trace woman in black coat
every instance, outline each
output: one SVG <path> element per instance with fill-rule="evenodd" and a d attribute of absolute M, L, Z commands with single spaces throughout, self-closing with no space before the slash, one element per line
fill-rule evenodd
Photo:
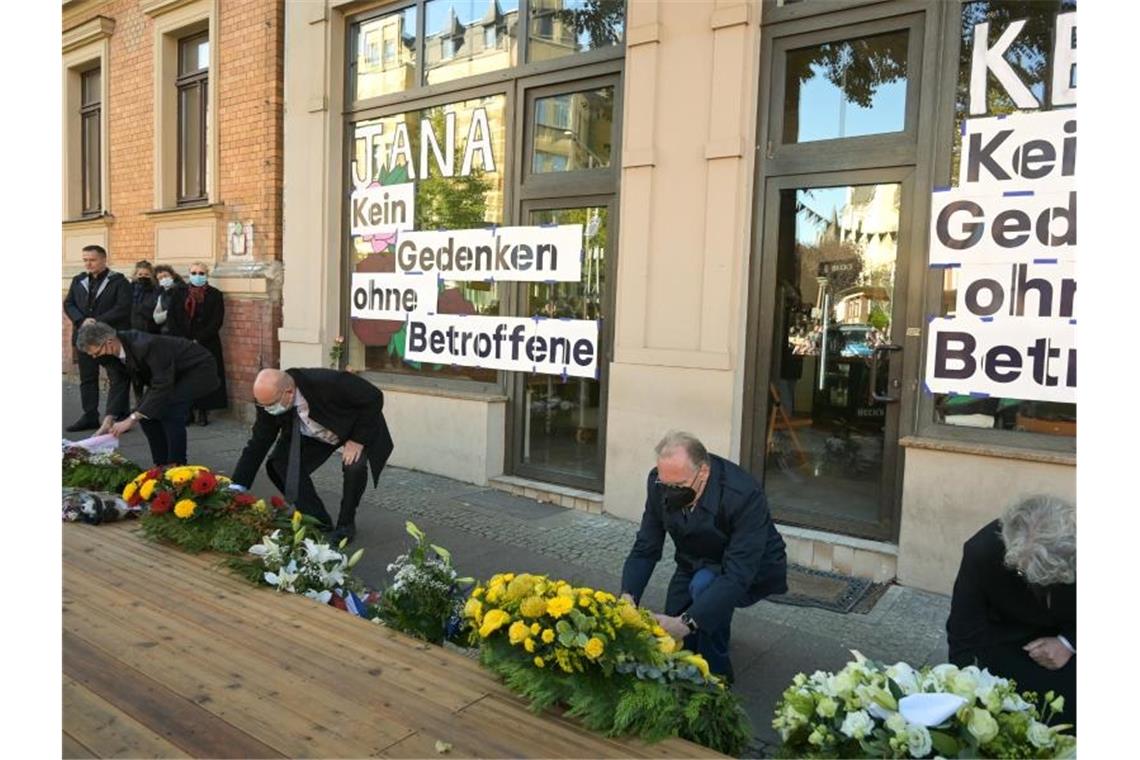
<path fill-rule="evenodd" d="M 1036 691 L 1040 699 L 1048 690 L 1065 697 L 1060 722 L 1076 725 L 1076 546 L 1074 506 L 1052 497 L 1034 497 L 1008 507 L 1000 519 L 989 523 L 965 543 L 961 566 L 955 582 L 947 626 L 950 662 L 959 666 L 975 665 L 988 669 L 992 674 L 1015 680 L 1020 691 Z"/>
<path fill-rule="evenodd" d="M 183 307 L 189 338 L 207 349 L 214 357 L 220 382 L 220 386 L 208 395 L 196 400 L 193 408 L 196 412 L 198 425 L 208 425 L 208 411 L 227 408 L 227 395 L 221 338 L 219 334 L 224 322 L 224 301 L 221 291 L 208 284 L 208 268 L 203 262 L 194 262 L 190 267 L 187 295 Z"/>
<path fill-rule="evenodd" d="M 184 306 L 188 288 L 180 276 L 169 265 L 159 264 L 154 270 L 158 286 L 154 299 L 153 320 L 158 326 L 160 334 L 189 339 L 189 331 Z"/>
<path fill-rule="evenodd" d="M 141 260 L 136 263 L 132 287 L 131 329 L 147 333 L 156 334 L 160 332 L 159 326 L 154 322 L 153 315 L 157 295 L 153 267 L 149 261 Z"/>

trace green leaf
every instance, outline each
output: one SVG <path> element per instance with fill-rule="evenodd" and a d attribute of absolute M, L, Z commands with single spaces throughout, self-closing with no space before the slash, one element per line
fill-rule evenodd
<path fill-rule="evenodd" d="M 887 681 L 890 694 L 894 697 L 896 701 L 904 698 L 905 694 L 895 680 L 888 677 Z"/>
<path fill-rule="evenodd" d="M 960 750 L 958 742 L 948 734 L 940 731 L 930 731 L 932 746 L 938 755 L 948 758 L 957 757 Z"/>

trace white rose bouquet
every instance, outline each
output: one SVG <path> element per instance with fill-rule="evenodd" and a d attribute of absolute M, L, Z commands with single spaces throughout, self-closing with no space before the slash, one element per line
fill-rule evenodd
<path fill-rule="evenodd" d="M 1015 683 L 973 666 L 962 668 L 947 664 L 917 670 L 902 662 L 887 666 L 870 660 L 853 651 L 855 659 L 837 673 L 797 674 L 777 704 L 772 725 L 782 736 L 781 755 L 789 757 L 834 757 L 923 758 L 927 757 L 1036 758 L 1075 757 L 1076 741 L 1068 725 L 1050 725 L 1053 718 L 1063 707 L 1063 699 L 1050 692 L 1040 698 L 1033 692 L 1018 693 Z"/>

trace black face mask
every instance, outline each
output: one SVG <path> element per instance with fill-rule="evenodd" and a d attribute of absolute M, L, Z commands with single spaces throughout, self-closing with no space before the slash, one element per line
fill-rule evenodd
<path fill-rule="evenodd" d="M 141 289 L 149 290 L 154 288 L 153 281 L 149 278 L 140 278 L 142 277 L 136 279 L 135 283 L 137 287 Z"/>
<path fill-rule="evenodd" d="M 695 490 L 688 486 L 681 486 L 660 484 L 662 503 L 667 510 L 684 508 L 695 500 L 696 494 Z"/>

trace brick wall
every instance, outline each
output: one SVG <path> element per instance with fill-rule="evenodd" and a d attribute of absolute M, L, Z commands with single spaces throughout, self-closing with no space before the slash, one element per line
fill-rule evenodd
<path fill-rule="evenodd" d="M 210 75 L 217 110 L 218 202 L 225 204 L 218 228 L 217 250 L 225 251 L 225 221 L 253 221 L 255 234 L 254 255 L 257 260 L 281 260 L 283 133 L 284 4 L 273 0 L 219 0 L 215 41 L 219 63 Z M 111 267 L 130 276 L 135 260 L 146 259 L 162 264 L 154 249 L 154 222 L 144 215 L 154 208 L 154 56 L 155 34 L 153 20 L 140 10 L 138 0 L 87 1 L 64 7 L 62 30 L 71 29 L 100 14 L 114 20 L 106 72 L 109 90 L 106 110 L 110 193 L 107 206 L 115 221 L 110 225 L 108 250 Z M 279 356 L 277 332 L 282 320 L 279 283 L 268 288 L 269 297 L 225 293 L 227 320 L 221 334 L 231 401 L 249 401 L 252 378 L 259 366 L 276 366 Z M 64 372 L 76 372 L 70 347 L 71 327 L 64 315 L 62 330 Z"/>

